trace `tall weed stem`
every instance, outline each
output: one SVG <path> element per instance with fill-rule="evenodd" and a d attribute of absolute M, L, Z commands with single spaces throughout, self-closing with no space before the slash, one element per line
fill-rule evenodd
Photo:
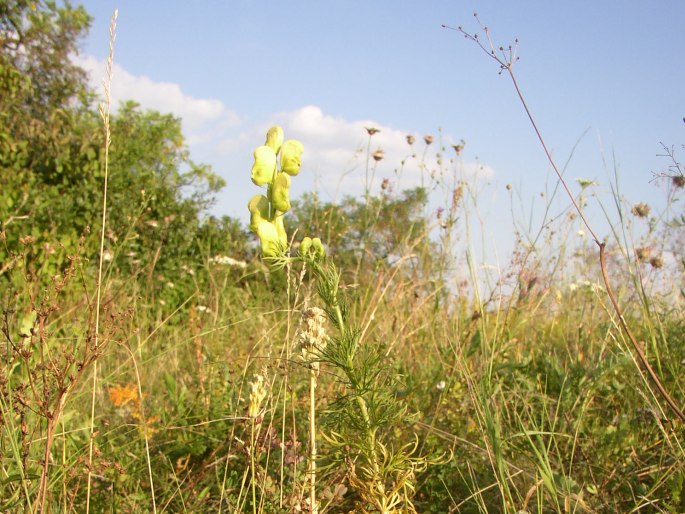
<path fill-rule="evenodd" d="M 627 324 L 609 281 L 605 256 L 606 243 L 600 241 L 575 199 L 549 151 L 542 135 L 524 97 L 513 70 L 513 65 L 519 59 L 516 55 L 516 41 L 514 46 L 500 47 L 496 50 L 490 36 L 489 29 L 480 22 L 478 15 L 474 15 L 487 40 L 487 46 L 480 40 L 477 34 L 471 34 L 460 27 L 456 29 L 443 25 L 444 28 L 455 30 L 463 34 L 465 38 L 474 42 L 491 58 L 497 62 L 500 67 L 500 73 L 505 70 L 512 82 L 520 102 L 523 107 L 549 162 L 586 228 L 599 248 L 599 261 L 602 272 L 602 278 L 613 308 L 619 320 L 619 324 L 627 335 L 637 356 L 641 368 L 648 374 L 658 393 L 680 420 L 685 422 L 685 414 L 665 388 L 644 354 L 640 345 Z"/>

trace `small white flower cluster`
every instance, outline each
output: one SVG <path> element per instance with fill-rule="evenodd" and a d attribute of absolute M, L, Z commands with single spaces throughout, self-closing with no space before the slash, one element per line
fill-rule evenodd
<path fill-rule="evenodd" d="M 217 255 L 209 259 L 209 263 L 219 265 L 234 266 L 242 269 L 246 268 L 247 264 L 246 262 L 237 260 L 230 257 L 217 254 Z"/>
<path fill-rule="evenodd" d="M 572 283 L 568 284 L 568 288 L 571 293 L 578 290 L 583 290 L 588 292 L 597 293 L 602 291 L 603 287 L 599 283 L 586 280 L 579 283 Z"/>
<path fill-rule="evenodd" d="M 298 337 L 298 346 L 301 353 L 301 358 L 313 369 L 319 371 L 319 364 L 318 359 L 321 352 L 325 349 L 328 338 L 324 325 L 326 314 L 321 308 L 313 307 L 304 310 L 302 313 Z"/>

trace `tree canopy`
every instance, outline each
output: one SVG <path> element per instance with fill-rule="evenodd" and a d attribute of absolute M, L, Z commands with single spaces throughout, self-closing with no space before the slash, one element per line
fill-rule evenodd
<path fill-rule="evenodd" d="M 104 176 L 104 132 L 96 104 L 98 95 L 89 86 L 86 73 L 73 62 L 80 41 L 89 28 L 91 19 L 84 9 L 67 2 L 22 1 L 0 3 L 0 226 L 3 242 L 0 248 L 0 259 L 5 262 L 27 238 L 66 256 L 74 250 L 84 233 L 96 234 L 100 232 Z M 224 185 L 223 180 L 208 166 L 192 162 L 182 131 L 181 120 L 169 114 L 143 110 L 134 102 L 126 102 L 111 117 L 111 147 L 108 192 L 107 246 L 116 260 L 112 263 L 128 273 L 146 269 L 149 276 L 153 269 L 171 268 L 180 257 L 200 257 L 198 248 L 218 252 L 235 238 L 245 237 L 230 220 L 211 219 L 212 230 L 200 230 L 216 192 Z M 82 250 L 89 258 L 98 250 L 97 238 L 89 237 Z M 197 235 L 212 233 L 212 249 L 197 243 Z M 227 231 L 224 238 L 215 236 L 218 228 Z"/>

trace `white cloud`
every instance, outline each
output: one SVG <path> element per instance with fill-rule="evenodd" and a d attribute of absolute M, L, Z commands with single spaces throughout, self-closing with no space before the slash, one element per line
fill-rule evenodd
<path fill-rule="evenodd" d="M 451 145 L 454 141 L 449 136 L 434 134 L 436 140 L 426 148 L 422 134 L 412 134 L 416 140 L 411 147 L 407 142 L 408 131 L 390 127 L 374 120 L 351 120 L 326 114 L 319 106 L 309 105 L 293 111 L 274 113 L 266 121 L 250 122 L 241 119 L 238 113 L 218 99 L 196 98 L 185 94 L 179 84 L 157 81 L 145 76 L 136 76 L 115 63 L 111 88 L 114 108 L 123 100 L 135 100 L 144 108 L 173 113 L 182 119 L 184 133 L 194 159 L 209 164 L 228 181 L 229 188 L 220 194 L 218 211 L 234 215 L 242 213 L 244 200 L 256 192 L 248 177 L 253 149 L 262 143 L 266 132 L 272 124 L 281 124 L 287 137 L 301 140 L 305 147 L 302 172 L 293 185 L 293 194 L 317 188 L 329 199 L 339 199 L 341 195 L 362 195 L 368 175 L 372 194 L 378 193 L 383 179 L 389 179 L 396 190 L 429 184 L 431 175 L 449 177 L 445 185 L 449 187 L 456 165 L 461 178 L 477 177 L 490 178 L 495 174 L 491 168 L 472 161 L 454 162 L 455 153 Z M 93 86 L 101 92 L 106 63 L 91 56 L 76 57 L 75 62 L 89 72 Z M 372 153 L 383 149 L 384 158 L 376 163 L 366 152 Z M 369 140 L 366 127 L 373 127 L 380 130 Z M 439 153 L 444 154 L 438 163 Z"/>
<path fill-rule="evenodd" d="M 184 128 L 191 138 L 202 139 L 208 137 L 218 128 L 223 129 L 232 128 L 240 124 L 240 118 L 235 112 L 227 108 L 222 101 L 214 99 L 201 99 L 184 94 L 179 84 L 155 81 L 145 76 L 135 76 L 115 63 L 113 67 L 113 75 L 111 87 L 113 106 L 118 106 L 120 102 L 127 100 L 133 100 L 141 104 L 145 108 L 157 110 L 164 113 L 170 112 L 182 119 Z M 93 85 L 97 91 L 102 91 L 101 82 L 105 75 L 105 67 L 106 63 L 91 56 L 77 56 L 74 61 L 89 73 Z"/>
<path fill-rule="evenodd" d="M 317 175 L 320 184 L 328 193 L 360 194 L 364 191 L 368 160 L 369 180 L 374 177 L 370 187 L 376 193 L 382 181 L 386 177 L 404 189 L 428 184 L 431 176 L 438 177 L 442 174 L 452 177 L 455 165 L 463 178 L 476 174 L 490 179 L 495 173 L 490 167 L 474 162 L 455 163 L 451 137 L 443 137 L 442 148 L 436 137 L 434 142 L 426 148 L 423 136 L 386 126 L 374 120 L 349 120 L 324 114 L 320 107 L 310 105 L 290 112 L 276 114 L 273 121 L 282 125 L 288 137 L 296 138 L 305 142 L 305 153 L 303 157 L 303 169 L 308 169 Z M 383 159 L 377 163 L 371 156 L 377 150 L 383 150 Z M 366 128 L 374 127 L 380 131 L 369 138 Z M 409 133 L 415 137 L 415 143 L 410 146 L 406 140 Z M 260 126 L 262 134 L 267 129 Z"/>

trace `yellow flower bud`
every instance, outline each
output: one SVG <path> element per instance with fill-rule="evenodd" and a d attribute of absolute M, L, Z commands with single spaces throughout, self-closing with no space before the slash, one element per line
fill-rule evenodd
<path fill-rule="evenodd" d="M 321 241 L 320 238 L 317 237 L 312 239 L 312 247 L 311 245 L 312 250 L 316 256 L 319 259 L 323 257 L 325 253 L 325 250 Z"/>
<path fill-rule="evenodd" d="M 325 250 L 320 238 L 313 238 L 305 237 L 300 244 L 298 252 L 301 257 L 306 261 L 314 261 L 322 259 L 325 253 Z"/>
<path fill-rule="evenodd" d="M 257 234 L 260 238 L 262 253 L 264 257 L 276 257 L 284 253 L 288 241 L 283 241 L 280 233 L 278 220 L 281 218 L 278 218 L 273 222 L 266 220 L 261 221 L 257 227 Z M 282 219 L 279 226 L 282 228 Z"/>
<path fill-rule="evenodd" d="M 262 195 L 257 195 L 252 198 L 248 204 L 248 208 L 251 214 L 250 229 L 257 234 L 260 240 L 263 257 L 275 257 L 284 253 L 287 246 L 287 235 L 284 228 L 282 216 L 277 217 L 273 222 L 269 220 L 269 203 L 267 198 Z"/>
<path fill-rule="evenodd" d="M 275 209 L 281 212 L 287 212 L 291 206 L 289 198 L 289 191 L 291 183 L 290 176 L 284 173 L 278 173 L 271 188 L 271 202 Z"/>
<path fill-rule="evenodd" d="M 296 140 L 287 140 L 282 144 L 280 158 L 281 170 L 289 175 L 294 176 L 299 173 L 301 164 L 301 155 L 304 149 L 302 143 Z"/>
<path fill-rule="evenodd" d="M 254 150 L 254 163 L 251 172 L 251 176 L 253 183 L 259 186 L 266 184 L 270 184 L 273 180 L 276 169 L 276 154 L 270 146 L 260 146 Z"/>
<path fill-rule="evenodd" d="M 278 155 L 284 140 L 284 134 L 283 129 L 279 126 L 272 126 L 267 133 L 265 145 L 273 149 L 274 153 Z"/>
<path fill-rule="evenodd" d="M 312 241 L 310 237 L 305 237 L 300 244 L 299 249 L 298 251 L 300 256 L 305 257 L 306 257 L 312 244 Z"/>

